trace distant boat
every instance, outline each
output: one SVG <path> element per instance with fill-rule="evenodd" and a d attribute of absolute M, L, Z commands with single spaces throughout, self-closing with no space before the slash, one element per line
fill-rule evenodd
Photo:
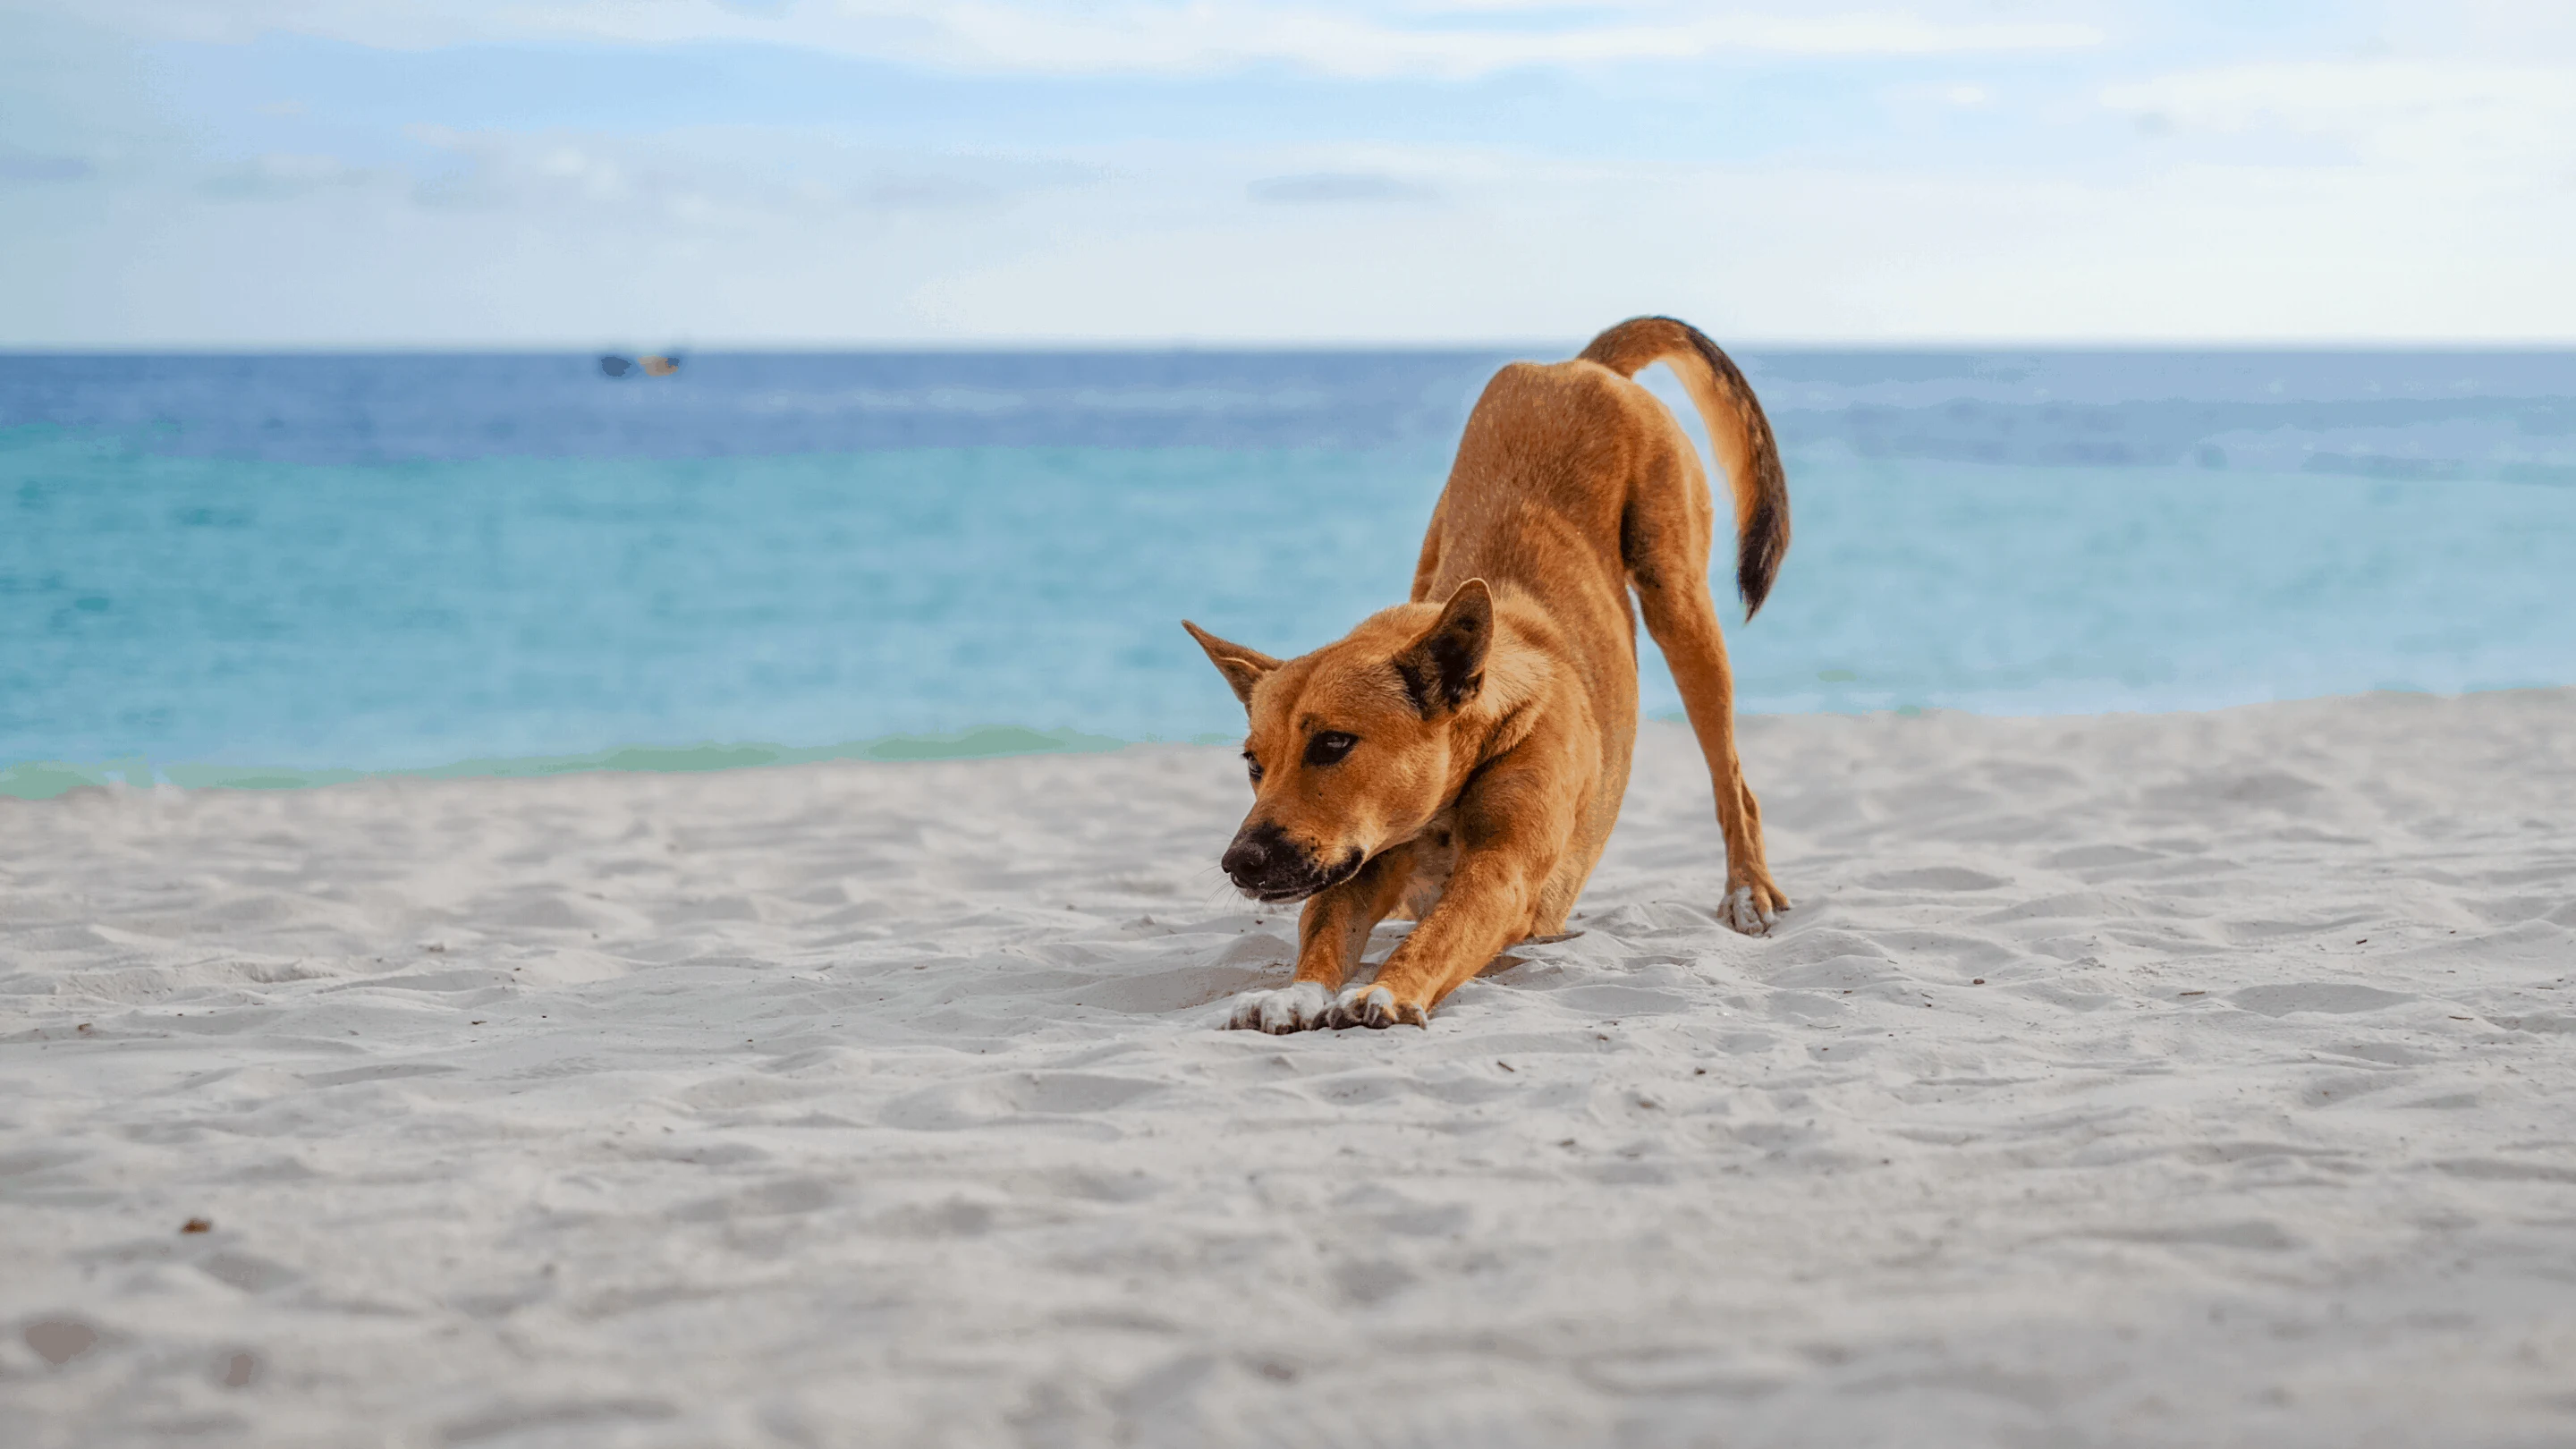
<path fill-rule="evenodd" d="M 646 354 L 632 359 L 612 354 L 601 356 L 597 361 L 604 376 L 619 378 L 639 370 L 645 375 L 655 377 L 669 376 L 680 369 L 683 360 L 677 355 Z"/>

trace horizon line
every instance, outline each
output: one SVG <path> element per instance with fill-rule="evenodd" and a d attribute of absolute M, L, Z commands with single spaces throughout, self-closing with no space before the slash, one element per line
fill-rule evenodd
<path fill-rule="evenodd" d="M 775 341 L 740 339 L 709 343 L 682 341 L 663 345 L 661 355 L 923 354 L 1026 353 L 1485 353 L 1564 348 L 1567 340 L 1524 337 L 1499 339 L 1043 338 L 917 338 Z M 1969 338 L 1949 337 L 1855 339 L 1774 337 L 1721 340 L 1731 350 L 1790 352 L 2537 352 L 2576 352 L 2576 339 L 2484 338 Z M 0 339 L 0 357 L 155 356 L 613 355 L 655 352 L 629 343 L 422 341 L 287 342 L 246 339 L 237 341 L 21 342 Z"/>

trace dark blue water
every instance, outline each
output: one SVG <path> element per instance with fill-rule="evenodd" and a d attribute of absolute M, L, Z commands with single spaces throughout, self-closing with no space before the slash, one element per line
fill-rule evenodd
<path fill-rule="evenodd" d="M 1176 623 L 1181 616 L 1282 654 L 1317 645 L 1401 594 L 1458 425 L 1501 353 L 1166 353 L 700 355 L 671 378 L 605 378 L 591 358 L 542 356 L 0 357 L 0 770 L 0 788 L 33 794 L 105 772 L 209 779 L 205 766 L 268 766 L 273 777 L 747 742 L 820 750 L 997 725 L 1126 739 L 1222 735 L 1240 715 Z M 1939 707 L 2011 712 L 2181 708 L 2379 688 L 2451 690 L 2576 682 L 2576 353 L 1751 353 L 1743 357 L 1789 455 L 1797 539 L 1771 605 L 1733 640 L 1748 710 Z M 648 763 L 745 758 L 665 749 Z M 1648 707 L 1676 705 L 1651 663 Z"/>

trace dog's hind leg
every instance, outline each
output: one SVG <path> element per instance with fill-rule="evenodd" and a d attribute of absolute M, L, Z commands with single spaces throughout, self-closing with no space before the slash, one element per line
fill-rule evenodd
<path fill-rule="evenodd" d="M 1299 960 L 1293 981 L 1283 989 L 1246 991 L 1237 997 L 1229 1014 L 1228 1027 L 1282 1034 L 1325 1026 L 1343 980 L 1361 960 L 1371 932 L 1402 900 L 1415 872 L 1415 847 L 1405 843 L 1370 860 L 1351 878 L 1310 898 L 1301 915 Z"/>
<path fill-rule="evenodd" d="M 1621 552 L 1650 630 L 1671 666 L 1712 778 L 1728 859 L 1726 914 L 1735 929 L 1759 935 L 1789 902 L 1766 870 L 1757 803 L 1744 783 L 1735 747 L 1732 680 L 1707 578 L 1715 504 L 1688 440 L 1667 418 L 1662 449 L 1643 460 L 1621 509 Z M 1787 485 L 1771 427 L 1743 374 L 1712 340 L 1675 318 L 1633 318 L 1602 333 L 1582 356 L 1627 377 L 1657 360 L 1673 369 L 1700 414 L 1735 507 L 1737 585 L 1750 617 L 1766 599 L 1790 538 Z"/>
<path fill-rule="evenodd" d="M 1695 571 L 1681 577 L 1639 584 L 1639 598 L 1647 627 L 1668 661 L 1708 768 L 1727 857 L 1726 896 L 1721 911 L 1730 926 L 1747 934 L 1765 934 L 1778 911 L 1789 909 L 1791 902 L 1768 872 L 1756 796 L 1745 782 L 1736 748 L 1732 678 L 1721 631 L 1703 573 Z"/>
<path fill-rule="evenodd" d="M 1629 508 L 1624 544 L 1645 625 L 1668 661 L 1708 768 L 1727 854 L 1726 896 L 1720 910 L 1730 927 L 1747 934 L 1761 935 L 1791 902 L 1768 872 L 1757 800 L 1744 779 L 1737 751 L 1731 669 L 1707 577 L 1712 505 L 1696 466 L 1677 457 L 1641 485 Z"/>

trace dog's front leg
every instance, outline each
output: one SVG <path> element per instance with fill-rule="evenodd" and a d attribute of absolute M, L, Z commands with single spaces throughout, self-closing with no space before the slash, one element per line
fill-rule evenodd
<path fill-rule="evenodd" d="M 1346 989 L 1331 1005 L 1329 1025 L 1382 1028 L 1404 1022 L 1427 1027 L 1430 1011 L 1527 932 L 1538 889 L 1520 861 L 1490 853 L 1461 859 L 1438 906 L 1388 957 L 1373 983 Z"/>
<path fill-rule="evenodd" d="M 1329 1025 L 1383 1027 L 1405 1022 L 1427 1027 L 1430 1010 L 1531 930 L 1541 892 L 1562 849 L 1577 801 L 1556 753 L 1532 743 L 1523 757 L 1486 773 L 1458 802 L 1455 835 L 1458 853 L 1444 893 L 1425 919 L 1390 955 L 1371 984 L 1344 990 L 1332 1006 Z"/>
<path fill-rule="evenodd" d="M 1301 915 L 1299 960 L 1292 984 L 1281 989 L 1248 991 L 1236 997 L 1227 1027 L 1282 1034 L 1325 1026 L 1335 1003 L 1335 993 L 1362 956 L 1371 931 L 1401 900 L 1414 869 L 1414 847 L 1408 844 L 1395 847 L 1368 861 L 1353 877 L 1310 898 Z"/>

